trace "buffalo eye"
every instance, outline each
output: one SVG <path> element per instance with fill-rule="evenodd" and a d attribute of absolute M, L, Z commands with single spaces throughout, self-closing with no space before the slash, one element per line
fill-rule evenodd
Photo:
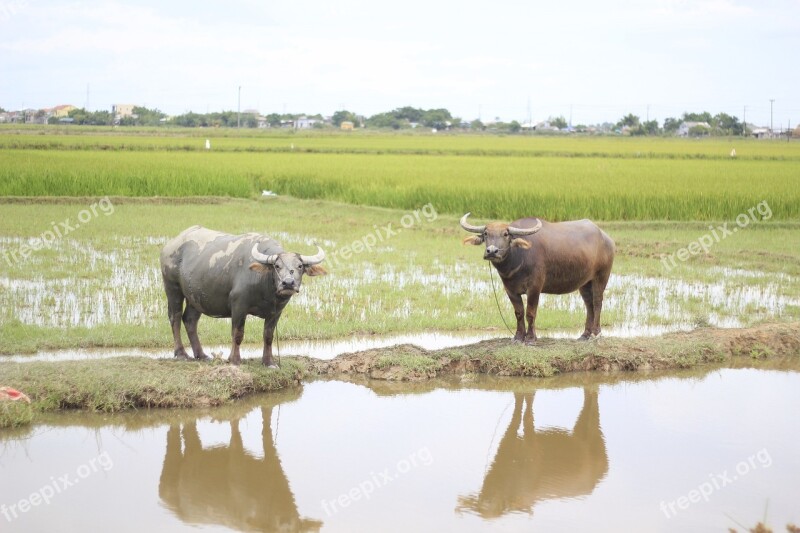
<path fill-rule="evenodd" d="M 508 231 L 504 231 L 503 235 L 504 237 L 508 237 L 509 235 Z"/>

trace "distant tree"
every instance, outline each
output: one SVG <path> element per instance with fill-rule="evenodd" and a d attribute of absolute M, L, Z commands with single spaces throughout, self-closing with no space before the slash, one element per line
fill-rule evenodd
<path fill-rule="evenodd" d="M 342 122 L 350 121 L 354 124 L 358 124 L 358 119 L 356 115 L 350 111 L 344 110 L 334 112 L 332 119 L 332 124 L 336 127 L 340 127 Z"/>
<path fill-rule="evenodd" d="M 401 120 L 405 120 L 410 123 L 422 123 L 424 116 L 425 112 L 421 109 L 405 106 L 407 107 L 398 108 L 391 112 L 396 119 Z"/>
<path fill-rule="evenodd" d="M 110 112 L 106 111 L 102 111 L 90 112 L 82 108 L 80 109 L 74 109 L 68 112 L 68 117 L 72 119 L 74 124 L 81 125 L 111 125 L 113 121 L 113 118 Z"/>
<path fill-rule="evenodd" d="M 550 117 L 548 120 L 551 126 L 556 127 L 560 129 L 565 129 L 569 125 L 563 116 L 559 116 L 557 117 Z"/>
<path fill-rule="evenodd" d="M 739 122 L 739 118 L 723 113 L 719 113 L 711 119 L 710 125 L 714 128 L 716 132 L 722 135 L 730 135 L 737 136 L 743 134 L 743 124 Z"/>
<path fill-rule="evenodd" d="M 710 124 L 712 121 L 712 117 L 709 112 L 695 113 L 691 113 L 685 112 L 682 118 L 684 122 L 705 122 Z"/>
<path fill-rule="evenodd" d="M 431 109 L 424 112 L 422 116 L 422 122 L 424 126 L 441 130 L 447 129 L 452 122 L 452 116 L 447 109 Z"/>
<path fill-rule="evenodd" d="M 270 127 L 280 127 L 282 118 L 280 114 L 274 113 L 270 113 L 265 117 Z"/>
<path fill-rule="evenodd" d="M 699 124 L 691 127 L 688 131 L 688 135 L 691 137 L 696 137 L 705 136 L 709 135 L 711 131 L 709 127 Z"/>
<path fill-rule="evenodd" d="M 392 112 L 386 112 L 371 116 L 366 121 L 366 126 L 374 128 L 391 128 L 396 130 L 398 129 L 410 127 L 409 121 L 406 119 L 400 119 Z"/>
<path fill-rule="evenodd" d="M 258 116 L 252 112 L 242 116 L 242 126 L 248 128 L 258 128 Z"/>
<path fill-rule="evenodd" d="M 485 129 L 485 126 L 480 119 L 476 119 L 471 122 L 470 123 L 470 129 L 474 130 L 478 130 L 481 131 Z"/>
<path fill-rule="evenodd" d="M 659 135 L 659 128 L 658 121 L 654 119 L 655 120 L 646 121 L 640 125 L 645 135 Z"/>
<path fill-rule="evenodd" d="M 3 113 L 7 112 L 5 108 L 4 110 L 4 108 L 0 106 L 0 113 Z"/>
<path fill-rule="evenodd" d="M 632 128 L 639 126 L 640 122 L 640 118 L 637 116 L 629 113 L 629 114 L 625 116 L 615 125 L 619 128 L 627 127 Z"/>
<path fill-rule="evenodd" d="M 521 129 L 521 125 L 518 121 L 514 120 L 508 124 L 508 130 L 512 133 L 518 133 Z"/>
<path fill-rule="evenodd" d="M 663 128 L 664 132 L 670 134 L 674 134 L 679 128 L 682 121 L 678 119 L 670 117 L 664 120 Z"/>
<path fill-rule="evenodd" d="M 174 126 L 189 127 L 194 127 L 209 126 L 205 115 L 201 115 L 190 111 L 184 114 L 175 116 L 170 121 Z"/>

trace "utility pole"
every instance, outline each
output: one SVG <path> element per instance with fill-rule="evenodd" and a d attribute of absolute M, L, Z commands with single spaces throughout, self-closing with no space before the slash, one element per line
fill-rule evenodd
<path fill-rule="evenodd" d="M 743 136 L 747 137 L 746 122 L 746 111 L 747 105 L 743 106 Z"/>
<path fill-rule="evenodd" d="M 773 133 L 773 104 L 775 100 L 774 99 L 770 99 L 770 137 L 772 137 Z"/>
<path fill-rule="evenodd" d="M 240 128 L 240 122 L 241 102 L 241 86 L 238 86 L 238 93 L 237 114 L 237 128 Z"/>

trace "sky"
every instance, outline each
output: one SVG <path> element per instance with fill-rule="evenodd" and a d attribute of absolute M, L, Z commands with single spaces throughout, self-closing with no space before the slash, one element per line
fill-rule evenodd
<path fill-rule="evenodd" d="M 0 0 L 0 108 L 42 108 L 68 103 L 94 111 L 129 102 L 172 114 L 238 109 L 256 109 L 261 112 L 324 114 L 345 109 L 367 116 L 399 107 L 446 108 L 462 119 L 537 121 L 562 115 L 574 125 L 614 122 L 628 113 L 660 121 L 690 111 L 726 112 L 754 124 L 779 127 L 800 122 L 800 0 L 495 0 L 491 2 L 418 0 L 391 3 L 378 0 L 306 0 L 284 1 L 231 0 L 222 2 Z"/>

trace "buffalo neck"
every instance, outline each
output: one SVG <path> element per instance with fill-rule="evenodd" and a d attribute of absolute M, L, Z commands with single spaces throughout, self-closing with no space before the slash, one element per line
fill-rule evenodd
<path fill-rule="evenodd" d="M 512 248 L 502 261 L 492 263 L 496 269 L 501 278 L 505 278 L 516 274 L 523 265 L 523 252 Z"/>

